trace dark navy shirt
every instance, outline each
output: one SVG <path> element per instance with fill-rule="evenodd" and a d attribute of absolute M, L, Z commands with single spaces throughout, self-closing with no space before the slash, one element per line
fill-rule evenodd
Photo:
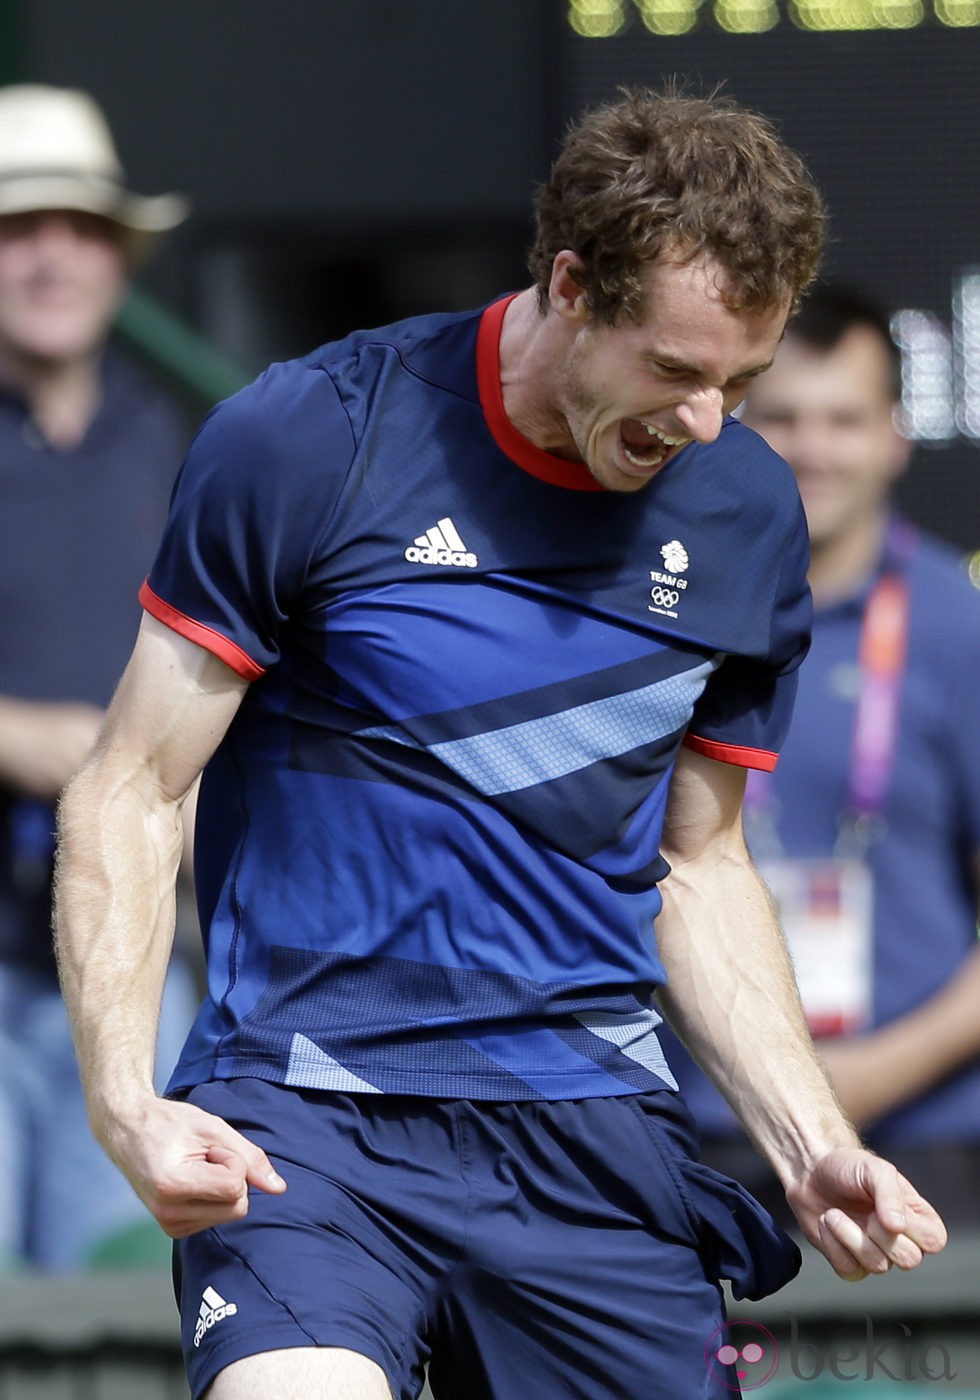
<path fill-rule="evenodd" d="M 317 1088 L 502 1099 L 599 1097 L 674 1085 L 660 1053 L 650 990 L 664 978 L 652 932 L 665 865 L 658 846 L 669 779 L 682 740 L 733 763 L 771 767 L 786 728 L 809 622 L 805 530 L 791 473 L 754 433 L 730 420 L 712 447 L 688 447 L 639 494 L 605 492 L 583 466 L 543 454 L 513 429 L 503 412 L 497 348 L 505 301 L 485 312 L 424 318 L 352 337 L 270 371 L 211 414 L 189 453 L 143 605 L 253 682 L 202 783 L 195 873 L 208 949 L 209 994 L 173 1083 L 250 1074 Z"/>
<path fill-rule="evenodd" d="M 36 701 L 82 701 L 105 707 L 131 651 L 140 616 L 136 594 L 158 544 L 173 483 L 187 439 L 186 425 L 176 408 L 128 365 L 113 357 L 106 362 L 104 400 L 85 438 L 72 449 L 53 448 L 41 435 L 19 395 L 0 389 L 0 694 Z M 52 968 L 48 880 L 54 813 L 40 804 L 28 803 L 0 786 L 0 959 Z"/>
<path fill-rule="evenodd" d="M 873 1025 L 881 1025 L 907 1013 L 946 985 L 977 944 L 977 856 L 980 840 L 980 595 L 950 549 L 922 536 L 906 565 L 910 602 L 907 660 L 900 698 L 899 732 L 884 810 L 885 836 L 867 852 L 874 887 L 873 970 Z M 815 612 L 812 649 L 800 672 L 796 712 L 776 772 L 767 778 L 780 848 L 789 857 L 827 856 L 833 851 L 848 790 L 855 706 L 859 686 L 858 649 L 870 581 L 855 597 Z M 980 1064 L 973 1064 L 878 1124 L 866 1136 L 875 1144 L 980 1140 Z M 711 1137 L 739 1132 L 734 1115 L 706 1079 L 671 1041 L 671 1063 L 703 1131 Z"/>

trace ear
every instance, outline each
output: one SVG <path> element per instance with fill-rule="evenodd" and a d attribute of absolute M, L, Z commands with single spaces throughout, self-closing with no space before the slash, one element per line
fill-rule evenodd
<path fill-rule="evenodd" d="M 582 265 L 581 259 L 570 250 L 564 250 L 555 255 L 549 287 L 549 306 L 564 319 L 582 323 L 588 319 L 588 306 L 586 294 L 579 282 Z"/>

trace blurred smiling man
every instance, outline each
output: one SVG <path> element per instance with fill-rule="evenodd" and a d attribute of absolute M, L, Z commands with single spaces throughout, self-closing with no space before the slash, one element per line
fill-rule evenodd
<path fill-rule="evenodd" d="M 789 326 L 771 369 L 750 387 L 743 416 L 794 469 L 812 542 L 809 578 L 815 603 L 812 649 L 802 669 L 792 727 L 775 773 L 753 775 L 746 800 L 752 850 L 777 894 L 809 1021 L 842 1103 L 874 1147 L 900 1166 L 950 1221 L 980 1223 L 980 960 L 976 934 L 980 897 L 980 599 L 953 549 L 913 528 L 893 506 L 893 486 L 909 463 L 911 447 L 895 423 L 901 392 L 901 362 L 883 311 L 867 297 L 845 288 L 818 287 Z M 672 1062 L 704 1133 L 707 1158 L 743 1179 L 779 1213 L 780 1185 L 742 1137 L 730 1108 L 679 1051 Z"/>
<path fill-rule="evenodd" d="M 811 298 L 800 319 L 794 321 L 770 371 L 753 388 L 741 418 L 757 429 L 793 468 L 806 513 L 812 554 L 808 577 L 816 601 L 821 604 L 853 589 L 868 577 L 882 551 L 890 517 L 890 489 L 909 464 L 910 444 L 899 432 L 895 421 L 900 392 L 900 363 L 883 315 L 854 296 L 849 304 L 845 293 L 818 292 Z"/>
<path fill-rule="evenodd" d="M 121 242 L 116 226 L 102 216 L 71 210 L 41 210 L 0 217 L 0 367 L 8 381 L 30 383 L 35 389 L 35 417 L 51 440 L 72 445 L 82 434 L 100 394 L 99 363 L 106 330 L 124 293 L 127 273 Z"/>

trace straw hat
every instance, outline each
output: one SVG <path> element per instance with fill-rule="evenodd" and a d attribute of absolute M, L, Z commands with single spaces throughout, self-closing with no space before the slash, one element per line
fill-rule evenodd
<path fill-rule="evenodd" d="M 0 215 L 51 209 L 69 209 L 94 213 L 110 219 L 124 231 L 126 246 L 133 256 L 142 256 L 156 237 L 185 220 L 190 206 L 182 196 L 171 193 L 148 198 L 127 192 L 123 185 L 124 174 L 104 114 L 92 98 L 82 91 L 33 84 L 0 87 Z"/>

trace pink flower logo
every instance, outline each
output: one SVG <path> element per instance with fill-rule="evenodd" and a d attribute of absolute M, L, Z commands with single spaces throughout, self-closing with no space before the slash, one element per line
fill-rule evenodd
<path fill-rule="evenodd" d="M 732 1318 L 716 1329 L 709 1339 L 705 1349 L 705 1364 L 710 1374 L 728 1389 L 734 1392 L 756 1389 L 767 1383 L 777 1371 L 779 1363 L 779 1346 L 773 1334 L 762 1324 L 745 1319 Z"/>

